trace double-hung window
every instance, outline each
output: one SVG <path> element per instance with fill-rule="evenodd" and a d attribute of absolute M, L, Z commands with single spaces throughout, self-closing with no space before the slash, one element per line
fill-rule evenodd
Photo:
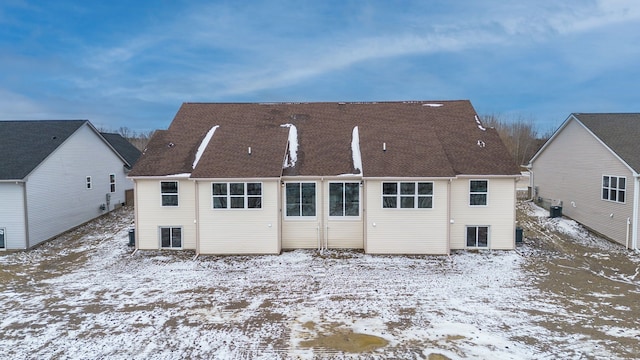
<path fill-rule="evenodd" d="M 161 190 L 162 206 L 178 206 L 178 181 L 161 181 Z"/>
<path fill-rule="evenodd" d="M 329 185 L 329 216 L 348 217 L 355 217 L 360 216 L 360 182 L 331 182 Z"/>
<path fill-rule="evenodd" d="M 489 235 L 489 226 L 466 226 L 466 243 L 467 247 L 485 248 L 488 247 Z"/>
<path fill-rule="evenodd" d="M 182 227 L 161 227 L 160 232 L 161 248 L 166 248 L 170 249 L 181 248 L 182 246 Z"/>
<path fill-rule="evenodd" d="M 6 249 L 6 229 L 4 228 L 0 228 L 0 250 L 2 250 Z"/>
<path fill-rule="evenodd" d="M 602 176 L 602 199 L 621 203 L 625 203 L 626 195 L 626 177 L 610 176 Z"/>
<path fill-rule="evenodd" d="M 488 180 L 470 180 L 469 197 L 469 205 L 474 206 L 487 206 L 488 188 Z"/>
<path fill-rule="evenodd" d="M 383 182 L 382 186 L 383 208 L 407 208 L 411 209 L 418 208 L 433 208 L 433 182 Z"/>
<path fill-rule="evenodd" d="M 311 182 L 291 182 L 285 184 L 286 194 L 286 217 L 316 217 L 316 184 Z"/>
<path fill-rule="evenodd" d="M 92 180 L 91 176 L 86 176 L 86 189 L 90 190 L 91 188 L 92 190 Z"/>
<path fill-rule="evenodd" d="M 257 209 L 261 208 L 262 200 L 262 183 L 212 183 L 212 191 L 213 209 Z"/>
<path fill-rule="evenodd" d="M 116 175 L 114 174 L 110 174 L 109 177 L 110 188 L 110 192 L 112 193 L 116 192 Z"/>

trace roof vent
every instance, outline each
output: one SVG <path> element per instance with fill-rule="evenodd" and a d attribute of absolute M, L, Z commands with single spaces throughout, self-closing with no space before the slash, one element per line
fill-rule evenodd
<path fill-rule="evenodd" d="M 52 140 L 57 140 L 57 136 L 52 136 Z"/>
<path fill-rule="evenodd" d="M 482 148 L 484 148 L 486 145 L 484 141 L 480 140 L 478 140 L 477 143 L 478 146 Z"/>
<path fill-rule="evenodd" d="M 174 143 L 170 142 L 169 142 L 167 146 L 170 148 L 174 147 L 176 145 Z"/>

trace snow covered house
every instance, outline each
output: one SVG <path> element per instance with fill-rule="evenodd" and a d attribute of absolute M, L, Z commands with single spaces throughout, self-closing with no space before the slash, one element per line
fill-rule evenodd
<path fill-rule="evenodd" d="M 42 120 L 37 121 L 0 121 L 0 200 L 0 249 L 27 249 L 113 209 L 125 201 L 125 190 L 133 188 L 133 182 L 125 177 L 140 153 L 117 134 L 100 134 L 88 120 Z"/>
<path fill-rule="evenodd" d="M 193 249 L 199 254 L 275 254 L 284 249 L 311 248 L 357 248 L 369 253 L 446 254 L 452 249 L 478 248 L 495 249 L 513 249 L 515 226 L 515 182 L 520 173 L 495 130 L 484 128 L 469 101 L 406 102 L 320 103 L 184 103 L 168 129 L 156 132 L 130 175 L 135 182 L 136 249 Z"/>
<path fill-rule="evenodd" d="M 640 193 L 640 154 L 638 150 L 638 138 L 640 138 L 640 113 L 575 113 L 570 115 L 553 135 L 534 156 L 529 163 L 534 198 L 551 206 L 559 206 L 562 213 L 591 229 L 621 244 L 634 249 L 638 249 Z"/>

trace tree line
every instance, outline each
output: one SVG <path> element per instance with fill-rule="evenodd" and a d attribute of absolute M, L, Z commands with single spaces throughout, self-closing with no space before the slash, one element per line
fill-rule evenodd
<path fill-rule="evenodd" d="M 553 129 L 549 129 L 541 133 L 536 127 L 533 119 L 520 116 L 513 118 L 505 117 L 494 114 L 481 116 L 482 122 L 485 127 L 491 127 L 496 129 L 499 135 L 516 164 L 525 166 L 541 147 L 553 134 Z"/>

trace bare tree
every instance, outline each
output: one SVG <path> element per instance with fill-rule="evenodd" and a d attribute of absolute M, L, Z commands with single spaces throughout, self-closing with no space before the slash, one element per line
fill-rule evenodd
<path fill-rule="evenodd" d="M 515 162 L 520 165 L 528 164 L 527 163 L 550 136 L 547 132 L 543 136 L 539 136 L 533 119 L 520 116 L 514 119 L 505 119 L 500 116 L 495 114 L 481 116 L 484 125 L 488 127 L 492 127 L 496 129 Z"/>

